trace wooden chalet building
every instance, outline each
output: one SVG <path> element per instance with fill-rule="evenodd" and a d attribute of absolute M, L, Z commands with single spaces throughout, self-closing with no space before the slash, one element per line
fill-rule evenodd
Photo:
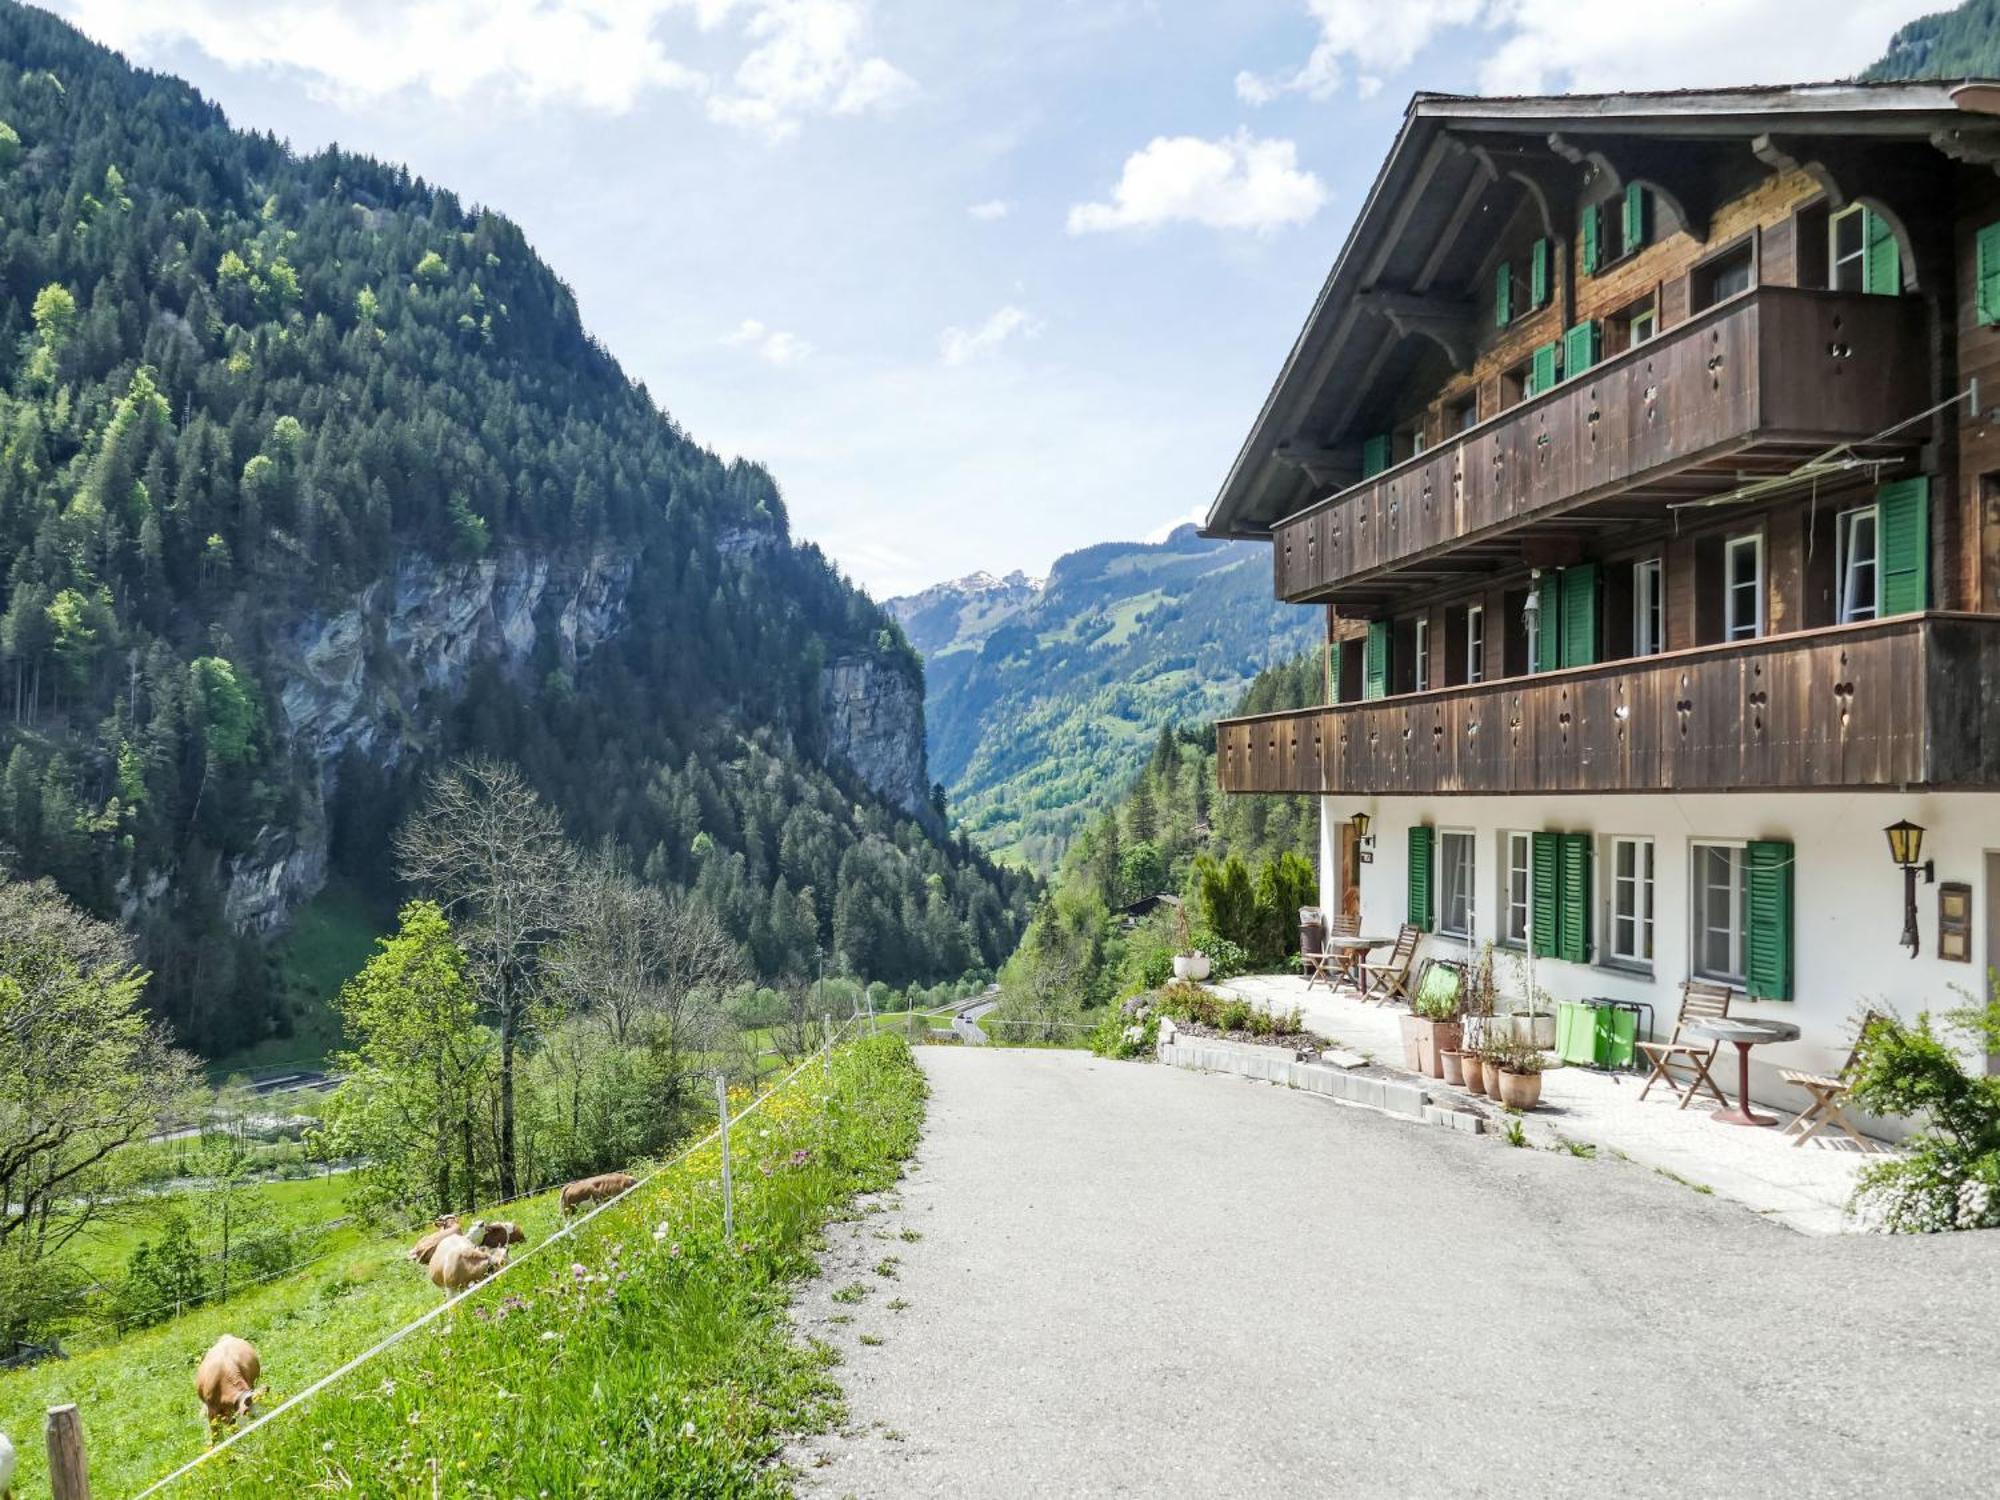
<path fill-rule="evenodd" d="M 1218 725 L 1223 790 L 1321 796 L 1323 901 L 1384 932 L 1416 920 L 1437 952 L 1490 941 L 1533 957 L 1533 980 L 1554 999 L 1644 999 L 1667 1028 L 1689 974 L 1736 985 L 1742 1011 L 1800 1023 L 1803 1042 L 1757 1049 L 1765 1095 L 1783 1102 L 1774 1068 L 1828 1063 L 1869 1001 L 1940 1008 L 1985 987 L 2000 944 L 2000 84 L 1931 82 L 1515 99 L 1419 96 L 1206 521 L 1207 534 L 1272 542 L 1276 595 L 1327 615 L 1327 706 Z M 1916 882 L 1918 955 L 1904 945 L 1906 883 L 1883 832 L 1900 819 L 1921 825 L 1937 883 Z"/>

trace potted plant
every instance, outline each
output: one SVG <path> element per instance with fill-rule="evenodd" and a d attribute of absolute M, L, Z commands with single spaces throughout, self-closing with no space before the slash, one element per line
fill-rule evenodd
<path fill-rule="evenodd" d="M 1210 958 L 1195 947 L 1185 902 L 1174 907 L 1174 920 L 1177 949 L 1173 961 L 1173 971 L 1177 980 L 1199 982 L 1207 979 L 1211 971 Z"/>
<path fill-rule="evenodd" d="M 1459 1048 L 1446 1048 L 1437 1054 L 1442 1067 L 1442 1079 L 1448 1086 L 1464 1086 L 1465 1078 L 1463 1062 L 1464 1055 Z"/>
<path fill-rule="evenodd" d="M 1556 1040 L 1556 1017 L 1547 995 L 1537 983 L 1531 954 L 1516 960 L 1516 975 L 1521 987 L 1521 996 L 1510 1019 L 1512 1032 L 1515 1039 L 1537 1050 L 1546 1050 L 1554 1047 Z"/>
<path fill-rule="evenodd" d="M 1461 1037 L 1459 1063 L 1464 1086 L 1475 1094 L 1486 1094 L 1486 1070 L 1481 1049 L 1492 1039 L 1495 997 L 1494 958 L 1493 944 L 1489 941 L 1482 946 L 1477 956 L 1468 965 L 1462 989 L 1461 1012 Z"/>
<path fill-rule="evenodd" d="M 1541 1093 L 1544 1058 L 1540 1050 L 1517 1039 L 1503 1049 L 1499 1073 L 1499 1100 L 1505 1107 L 1526 1110 L 1533 1109 L 1538 1105 Z"/>
<path fill-rule="evenodd" d="M 1427 968 L 1411 1001 L 1411 1014 L 1416 1045 L 1416 1071 L 1438 1079 L 1446 1078 L 1443 1052 L 1460 1049 L 1462 1041 L 1462 1030 L 1459 1020 L 1463 989 L 1463 972 L 1455 965 L 1433 962 Z"/>
<path fill-rule="evenodd" d="M 1459 1056 L 1463 1086 L 1475 1096 L 1485 1095 L 1485 1072 L 1483 1059 L 1476 1046 L 1467 1045 L 1460 1051 Z"/>

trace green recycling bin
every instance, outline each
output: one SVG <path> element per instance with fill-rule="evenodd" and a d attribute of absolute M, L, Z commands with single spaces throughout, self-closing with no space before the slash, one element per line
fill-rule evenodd
<path fill-rule="evenodd" d="M 1634 1065 L 1639 1017 L 1636 1009 L 1606 1000 L 1591 1000 L 1557 1003 L 1556 1052 L 1565 1064 L 1606 1069 L 1628 1068 Z"/>
<path fill-rule="evenodd" d="M 1566 1065 L 1597 1066 L 1597 1010 L 1589 1003 L 1564 1001 L 1557 1004 L 1556 1051 Z"/>

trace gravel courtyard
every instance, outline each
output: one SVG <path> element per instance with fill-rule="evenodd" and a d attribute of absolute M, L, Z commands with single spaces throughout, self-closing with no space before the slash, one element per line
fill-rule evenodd
<path fill-rule="evenodd" d="M 852 1412 L 846 1431 L 795 1448 L 805 1493 L 844 1496 L 1192 1495 L 1992 1495 L 2000 1426 L 2000 1236 L 1804 1238 L 1630 1163 L 1532 1151 L 1385 1118 L 1268 1084 L 1055 1052 L 933 1048 L 920 1053 L 934 1089 L 924 1141 L 902 1189 L 833 1233 L 824 1276 L 800 1298 L 800 1327 L 838 1347 Z"/>

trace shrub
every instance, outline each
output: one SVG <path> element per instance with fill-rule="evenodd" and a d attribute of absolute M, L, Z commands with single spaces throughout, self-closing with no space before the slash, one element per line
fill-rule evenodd
<path fill-rule="evenodd" d="M 1860 1042 L 1851 1097 L 1863 1108 L 1878 1115 L 1925 1118 L 1925 1128 L 1906 1143 L 1907 1155 L 1868 1167 L 1856 1187 L 1854 1206 L 1876 1212 L 1883 1227 L 1897 1233 L 2000 1227 L 2000 1076 L 1969 1073 L 1957 1051 L 1934 1029 L 1929 1014 L 1920 1014 L 1913 1025 L 1877 1014 L 1866 1023 Z M 2000 1051 L 2000 983 L 1986 1005 L 1954 1011 L 1945 1017 L 1945 1027 L 1964 1036 L 1980 1054 Z"/>
<path fill-rule="evenodd" d="M 1237 998 L 1230 998 L 1222 1003 L 1216 1024 L 1221 1029 L 1227 1031 L 1247 1030 L 1253 1010 L 1247 1001 Z"/>
<path fill-rule="evenodd" d="M 129 1259 L 126 1276 L 117 1293 L 117 1311 L 120 1321 L 134 1326 L 161 1321 L 205 1300 L 208 1292 L 207 1270 L 195 1242 L 189 1219 L 177 1211 L 169 1211 L 163 1218 L 159 1239 L 142 1243 Z"/>
<path fill-rule="evenodd" d="M 1240 945 L 1208 929 L 1201 929 L 1194 934 L 1194 946 L 1209 957 L 1211 964 L 1211 978 L 1217 980 L 1227 979 L 1250 971 L 1253 966 L 1250 954 Z"/>

